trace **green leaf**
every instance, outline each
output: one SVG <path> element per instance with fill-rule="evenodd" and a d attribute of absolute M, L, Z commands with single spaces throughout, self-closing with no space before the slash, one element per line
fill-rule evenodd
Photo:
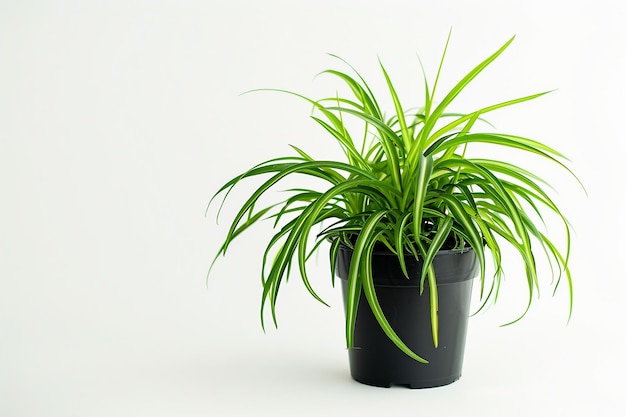
<path fill-rule="evenodd" d="M 430 136 L 424 146 L 429 146 L 436 140 L 452 131 L 452 130 L 473 118 L 498 109 L 510 106 L 538 98 L 553 91 L 552 90 L 510 100 L 493 105 L 482 108 L 474 112 L 465 115 L 442 127 Z"/>
<path fill-rule="evenodd" d="M 404 115 L 404 111 L 401 104 L 395 89 L 389 77 L 389 76 L 382 63 L 379 62 L 384 76 L 395 107 L 396 115 L 398 121 L 400 125 L 401 131 L 402 142 L 405 149 L 410 149 L 412 140 L 412 138 L 409 132 L 406 121 Z"/>
<path fill-rule="evenodd" d="M 414 182 L 413 205 L 413 233 L 416 237 L 421 235 L 422 222 L 424 201 L 426 196 L 429 182 L 433 168 L 433 159 L 429 156 L 420 155 L 420 156 L 417 168 L 417 176 Z"/>
<path fill-rule="evenodd" d="M 372 259 L 372 251 L 379 232 L 374 232 L 380 220 L 388 213 L 380 212 L 371 216 L 365 223 L 355 245 L 352 257 L 348 281 L 348 292 L 347 323 L 346 334 L 348 342 L 348 348 L 354 347 L 353 337 L 356 318 L 356 311 L 358 307 L 358 298 L 361 293 L 356 290 L 361 287 L 374 316 L 384 332 L 397 347 L 410 357 L 422 363 L 429 363 L 412 351 L 398 336 L 389 323 L 379 303 L 374 286 L 371 267 Z"/>
<path fill-rule="evenodd" d="M 501 47 L 495 52 L 473 69 L 456 84 L 436 108 L 427 120 L 419 138 L 420 144 L 417 148 L 416 152 L 423 152 L 427 140 L 436 123 L 447 107 L 469 83 L 500 55 L 513 41 L 515 37 L 513 36 Z"/>
<path fill-rule="evenodd" d="M 428 250 L 421 248 L 425 253 L 422 269 L 422 275 L 420 281 L 420 294 L 422 294 L 424 289 L 424 280 L 428 276 L 429 288 L 430 307 L 431 327 L 434 347 L 438 347 L 439 322 L 438 317 L 438 294 L 436 278 L 433 263 L 435 257 L 446 241 L 452 229 L 453 221 L 453 216 L 447 216 L 441 223 Z"/>
<path fill-rule="evenodd" d="M 460 202 L 456 197 L 442 193 L 439 197 L 456 221 L 460 224 L 467 235 L 468 240 L 472 248 L 476 253 L 480 266 L 480 282 L 484 284 L 485 278 L 485 258 L 483 246 L 483 239 L 478 228 L 475 225 L 472 219 L 468 214 L 463 203 Z"/>

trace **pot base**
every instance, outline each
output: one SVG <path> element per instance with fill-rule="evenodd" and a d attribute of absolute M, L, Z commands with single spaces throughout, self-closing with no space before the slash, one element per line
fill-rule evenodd
<path fill-rule="evenodd" d="M 384 383 L 379 380 L 374 380 L 360 379 L 352 375 L 353 379 L 358 382 L 367 385 L 386 388 L 390 388 L 394 386 L 406 387 L 412 389 L 419 389 L 432 388 L 439 387 L 451 384 L 456 381 L 460 379 L 460 375 L 433 380 L 427 381 L 420 381 L 422 380 L 407 382 L 408 381 L 398 382 L 392 382 Z"/>

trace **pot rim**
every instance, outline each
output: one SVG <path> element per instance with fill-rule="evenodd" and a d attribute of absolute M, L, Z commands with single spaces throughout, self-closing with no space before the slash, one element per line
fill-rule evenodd
<path fill-rule="evenodd" d="M 470 246 L 466 246 L 465 248 L 443 249 L 439 250 L 435 256 L 436 257 L 441 256 L 461 254 L 475 250 Z M 397 257 L 398 255 L 385 247 L 384 249 L 374 249 L 372 252 L 373 255 L 382 256 L 390 256 Z M 340 249 L 354 250 L 353 248 L 347 245 L 342 241 L 340 243 Z M 413 257 L 413 254 L 409 252 L 405 252 L 404 255 L 406 257 Z"/>

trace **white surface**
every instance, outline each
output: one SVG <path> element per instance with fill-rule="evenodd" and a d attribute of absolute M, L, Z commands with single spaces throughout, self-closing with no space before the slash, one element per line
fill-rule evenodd
<path fill-rule="evenodd" d="M 419 2 L 399 1 L 312 1 L 185 1 L 0 2 L 0 417 L 123 416 L 415 415 L 514 416 L 539 415 L 623 415 L 625 400 L 619 388 L 624 372 L 623 273 L 620 241 L 625 232 L 620 201 L 624 173 L 621 112 L 625 83 L 623 8 L 620 2 L 477 1 Z M 577 229 L 572 262 L 576 283 L 576 311 L 567 327 L 564 293 L 551 300 L 548 290 L 523 323 L 507 328 L 498 328 L 515 310 L 504 305 L 471 320 L 463 379 L 448 387 L 424 391 L 372 388 L 350 381 L 343 339 L 343 314 L 338 289 L 329 288 L 325 259 L 321 259 L 315 287 L 333 303 L 332 310 L 316 304 L 295 278 L 284 290 L 279 307 L 280 331 L 260 332 L 258 321 L 260 290 L 258 271 L 263 229 L 236 244 L 205 287 L 205 272 L 225 230 L 202 216 L 209 196 L 224 181 L 260 160 L 288 153 L 287 142 L 299 145 L 317 156 L 336 156 L 337 148 L 307 119 L 308 107 L 275 94 L 238 96 L 245 89 L 277 86 L 312 94 L 332 88 L 324 78 L 312 82 L 314 74 L 334 63 L 325 53 L 338 53 L 379 83 L 376 55 L 380 56 L 403 91 L 419 91 L 418 52 L 432 75 L 449 27 L 454 30 L 445 80 L 449 83 L 516 33 L 516 42 L 458 103 L 485 104 L 556 87 L 554 94 L 492 118 L 501 129 L 541 138 L 567 154 L 590 192 L 586 200 L 569 180 L 557 178 L 558 197 Z"/>

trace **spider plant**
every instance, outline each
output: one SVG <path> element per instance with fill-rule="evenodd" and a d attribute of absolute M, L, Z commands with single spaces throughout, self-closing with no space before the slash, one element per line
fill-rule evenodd
<path fill-rule="evenodd" d="M 536 155 L 558 164 L 570 173 L 560 152 L 538 141 L 511 134 L 475 132 L 475 127 L 484 115 L 498 109 L 535 99 L 547 93 L 543 92 L 494 104 L 468 113 L 449 113 L 447 108 L 469 83 L 509 47 L 514 37 L 470 71 L 440 100 L 434 100 L 449 42 L 448 36 L 432 88 L 424 74 L 424 104 L 416 111 L 404 107 L 385 67 L 379 64 L 394 111 L 390 117 L 385 116 L 374 93 L 362 76 L 344 60 L 336 56 L 350 71 L 330 69 L 321 73 L 337 78 L 350 95 L 313 99 L 289 91 L 278 90 L 298 97 L 313 106 L 312 120 L 340 145 L 345 154 L 345 161 L 317 160 L 298 147 L 291 146 L 295 154 L 262 162 L 224 184 L 210 201 L 222 194 L 224 201 L 236 184 L 253 177 L 269 176 L 249 197 L 236 214 L 215 259 L 225 254 L 233 240 L 260 220 L 271 219 L 275 232 L 266 245 L 261 267 L 262 283 L 261 322 L 264 329 L 264 311 L 268 304 L 276 326 L 276 302 L 281 284 L 296 266 L 307 291 L 321 303 L 326 304 L 312 287 L 307 270 L 307 260 L 326 242 L 330 242 L 330 263 L 332 279 L 340 244 L 354 249 L 348 279 L 345 335 L 348 348 L 353 347 L 353 333 L 358 303 L 362 292 L 382 329 L 398 348 L 417 361 L 427 362 L 402 341 L 389 323 L 379 304 L 372 277 L 372 254 L 375 248 L 385 248 L 396 255 L 405 274 L 407 256 L 423 261 L 420 289 L 423 293 L 426 281 L 430 300 L 433 344 L 438 345 L 438 311 L 437 278 L 431 262 L 440 249 L 474 250 L 480 266 L 480 310 L 497 299 L 503 274 L 503 244 L 512 247 L 523 262 L 529 302 L 515 322 L 524 316 L 539 291 L 540 283 L 535 256 L 539 254 L 548 257 L 554 278 L 551 282 L 555 291 L 564 277 L 569 293 L 569 313 L 571 317 L 573 295 L 571 274 L 568 265 L 570 249 L 570 225 L 546 191 L 547 183 L 528 170 L 507 161 L 469 157 L 467 151 L 474 143 L 511 148 Z M 259 198 L 284 179 L 299 175 L 315 177 L 327 185 L 320 189 L 290 189 L 287 199 L 258 208 Z M 564 248 L 560 248 L 545 234 L 542 216 L 546 211 L 556 214 L 564 229 Z M 486 252 L 490 252 L 495 273 L 492 277 L 486 277 Z M 348 128 L 359 120 L 358 129 Z"/>

